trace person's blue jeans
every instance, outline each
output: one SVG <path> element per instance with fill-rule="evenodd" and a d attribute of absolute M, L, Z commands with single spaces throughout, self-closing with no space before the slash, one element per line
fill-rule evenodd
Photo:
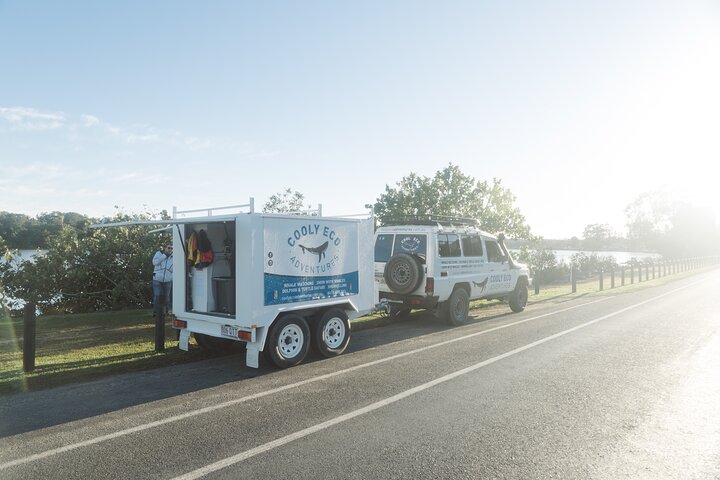
<path fill-rule="evenodd" d="M 164 312 L 167 313 L 171 308 L 172 282 L 162 282 L 154 280 L 152 281 L 153 291 L 153 316 L 157 316 L 159 313 L 159 308 L 161 304 L 164 306 Z"/>

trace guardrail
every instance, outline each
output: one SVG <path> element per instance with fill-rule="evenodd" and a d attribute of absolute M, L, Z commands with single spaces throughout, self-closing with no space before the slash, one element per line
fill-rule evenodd
<path fill-rule="evenodd" d="M 642 282 L 712 266 L 720 264 L 720 256 L 710 256 L 706 257 L 697 257 L 682 259 L 640 261 L 627 263 L 606 269 L 601 269 L 590 272 L 581 272 L 576 265 L 571 264 L 569 281 L 571 293 L 577 293 L 577 284 L 579 280 L 589 280 L 596 281 L 598 285 L 598 291 L 603 291 L 606 287 L 606 278 L 610 283 L 609 288 L 616 288 L 618 283 L 620 287 Z M 543 272 L 539 270 L 533 277 L 533 285 L 535 294 L 540 294 L 541 286 L 550 287 L 557 287 L 565 282 L 550 282 L 543 284 L 540 279 Z"/>

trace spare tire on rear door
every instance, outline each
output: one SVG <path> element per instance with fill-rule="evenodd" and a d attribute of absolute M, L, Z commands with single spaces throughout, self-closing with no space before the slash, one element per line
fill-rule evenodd
<path fill-rule="evenodd" d="M 389 288 L 394 292 L 400 294 L 408 294 L 416 290 L 420 285 L 423 278 L 423 271 L 422 266 L 417 258 L 408 254 L 403 253 L 392 256 L 386 264 L 384 271 L 384 279 Z"/>

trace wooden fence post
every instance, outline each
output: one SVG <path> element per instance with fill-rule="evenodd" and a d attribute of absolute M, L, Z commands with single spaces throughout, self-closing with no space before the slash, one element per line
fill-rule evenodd
<path fill-rule="evenodd" d="M 163 304 L 158 309 L 158 313 L 155 319 L 155 352 L 163 352 L 165 349 L 165 309 Z M 164 303 L 164 298 L 160 301 Z"/>
<path fill-rule="evenodd" d="M 599 290 L 602 291 L 604 290 L 604 273 L 602 267 L 599 272 Z"/>
<path fill-rule="evenodd" d="M 611 277 L 611 287 L 609 288 L 614 289 L 615 287 L 615 271 L 614 266 L 612 266 L 610 271 Z"/>
<path fill-rule="evenodd" d="M 624 265 L 622 266 L 621 267 L 621 286 L 625 286 L 625 269 Z"/>
<path fill-rule="evenodd" d="M 35 367 L 36 345 L 36 307 L 34 303 L 26 303 L 24 307 L 23 324 L 23 372 L 29 372 L 33 371 Z"/>
<path fill-rule="evenodd" d="M 577 276 L 574 264 L 571 267 L 571 283 L 572 293 L 576 293 L 577 289 L 576 282 L 576 276 Z"/>

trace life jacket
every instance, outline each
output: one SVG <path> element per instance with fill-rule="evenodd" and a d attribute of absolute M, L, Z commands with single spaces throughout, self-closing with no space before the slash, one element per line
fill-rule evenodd
<path fill-rule="evenodd" d="M 188 255 L 187 260 L 189 265 L 193 266 L 198 270 L 208 266 L 213 262 L 214 257 L 211 244 L 204 229 L 202 229 L 198 232 L 193 231 L 187 241 L 187 247 Z"/>
<path fill-rule="evenodd" d="M 198 247 L 197 234 L 194 230 L 187 240 L 187 261 L 190 266 L 195 266 L 199 261 L 199 254 Z"/>

